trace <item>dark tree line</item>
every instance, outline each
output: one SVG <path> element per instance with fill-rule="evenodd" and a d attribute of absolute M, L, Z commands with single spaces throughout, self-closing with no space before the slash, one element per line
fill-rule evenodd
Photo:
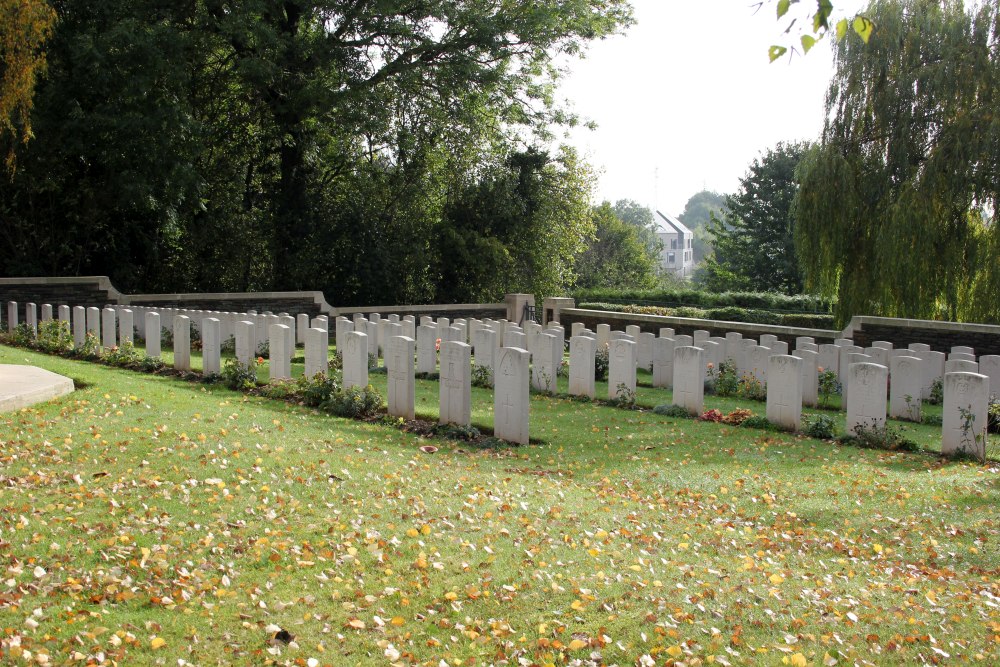
<path fill-rule="evenodd" d="M 0 271 L 7 275 L 107 274 L 126 291 L 320 289 L 340 303 L 494 299 L 506 291 L 554 291 L 574 280 L 574 259 L 593 235 L 589 170 L 570 149 L 545 152 L 530 147 L 554 123 L 574 121 L 553 104 L 554 57 L 581 52 L 587 41 L 613 33 L 632 20 L 625 0 L 540 0 L 502 4 L 463 0 L 292 0 L 160 2 L 153 0 L 64 0 L 51 3 L 59 18 L 46 48 L 48 75 L 35 89 L 32 142 L 17 146 L 17 169 L 0 180 Z"/>

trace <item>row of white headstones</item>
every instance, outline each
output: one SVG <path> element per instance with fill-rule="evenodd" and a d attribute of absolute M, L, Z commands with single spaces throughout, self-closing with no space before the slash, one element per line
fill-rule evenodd
<path fill-rule="evenodd" d="M 789 355 L 787 343 L 765 333 L 756 341 L 733 331 L 720 338 L 700 330 L 690 337 L 662 327 L 658 337 L 631 324 L 623 333 L 600 323 L 593 332 L 576 322 L 571 329 L 569 363 L 569 394 L 595 398 L 595 354 L 606 344 L 609 354 L 608 398 L 616 399 L 636 392 L 636 368 L 650 369 L 653 386 L 673 389 L 673 403 L 696 415 L 704 410 L 704 381 L 728 359 L 740 376 L 751 376 L 767 388 L 767 419 L 790 431 L 800 427 L 802 407 L 817 405 L 820 371 L 831 370 L 840 380 L 849 433 L 860 427 L 883 428 L 887 416 L 919 422 L 922 404 L 937 379 L 943 380 L 944 400 L 942 451 L 984 454 L 991 378 L 1000 378 L 1000 355 L 985 355 L 977 359 L 972 348 L 956 345 L 948 355 L 916 342 L 905 349 L 894 349 L 891 342 L 877 341 L 865 350 L 846 338 L 818 346 L 811 337 L 797 337 L 795 350 Z M 352 320 L 339 316 L 335 322 L 336 346 L 342 352 L 344 388 L 368 385 L 369 353 L 385 360 L 390 415 L 414 418 L 414 373 L 434 373 L 440 368 L 440 422 L 471 424 L 471 361 L 490 370 L 494 380 L 495 435 L 513 442 L 528 442 L 529 388 L 554 393 L 567 337 L 561 325 L 526 322 L 524 328 L 506 320 L 422 318 L 356 314 Z M 82 346 L 87 330 L 97 335 L 103 348 L 132 341 L 136 330 L 145 338 L 147 356 L 159 356 L 163 328 L 173 333 L 174 368 L 189 371 L 192 326 L 201 334 L 204 374 L 221 372 L 221 342 L 233 337 L 237 359 L 247 365 L 267 342 L 271 380 L 290 379 L 290 363 L 297 343 L 304 346 L 306 375 L 328 372 L 329 320 L 324 316 L 245 313 L 115 306 L 83 308 L 58 307 L 58 318 L 72 324 L 74 343 Z M 34 331 L 38 323 L 35 304 L 25 304 L 26 324 Z M 17 303 L 8 302 L 8 326 L 17 326 Z M 53 319 L 52 305 L 42 304 L 40 320 Z"/>

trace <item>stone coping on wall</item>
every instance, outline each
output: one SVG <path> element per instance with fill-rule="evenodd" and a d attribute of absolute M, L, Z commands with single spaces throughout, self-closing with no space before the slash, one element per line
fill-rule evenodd
<path fill-rule="evenodd" d="M 413 305 L 396 305 L 349 307 L 341 307 L 335 309 L 337 316 L 345 316 L 357 313 L 369 314 L 376 313 L 381 315 L 394 314 L 427 314 L 428 311 L 445 313 L 452 312 L 457 312 L 461 313 L 482 311 L 484 312 L 507 311 L 507 304 L 503 303 L 493 304 L 435 304 Z"/>
<path fill-rule="evenodd" d="M 910 329 L 924 329 L 940 331 L 989 335 L 1000 337 L 1000 326 L 976 323 L 961 323 L 948 321 L 890 318 L 871 316 L 853 316 L 843 333 L 845 338 L 850 338 L 857 331 L 864 328 L 864 325 L 894 327 Z"/>
<path fill-rule="evenodd" d="M 840 331 L 740 322 L 736 322 L 691 318 L 629 313 L 574 308 L 560 310 L 560 318 L 568 318 L 577 317 L 598 320 L 619 321 L 631 324 L 639 324 L 644 323 L 658 327 L 748 332 L 762 334 L 770 334 L 785 338 L 808 337 L 819 339 L 835 339 L 841 337 Z"/>
<path fill-rule="evenodd" d="M 256 302 L 272 300 L 311 300 L 323 313 L 334 317 L 338 311 L 327 302 L 322 292 L 318 291 L 290 291 L 288 292 L 252 292 L 230 293 L 185 293 L 163 294 L 122 294 L 119 301 L 120 305 L 154 305 L 158 303 L 182 303 L 186 301 L 196 302 L 226 302 L 241 301 Z"/>

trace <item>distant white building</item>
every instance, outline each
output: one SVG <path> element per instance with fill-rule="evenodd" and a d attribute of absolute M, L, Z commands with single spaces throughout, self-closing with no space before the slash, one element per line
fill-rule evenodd
<path fill-rule="evenodd" d="M 655 231 L 662 244 L 661 260 L 660 264 L 663 269 L 680 277 L 689 277 L 693 272 L 694 267 L 693 252 L 693 232 L 677 219 L 656 210 L 654 217 Z"/>

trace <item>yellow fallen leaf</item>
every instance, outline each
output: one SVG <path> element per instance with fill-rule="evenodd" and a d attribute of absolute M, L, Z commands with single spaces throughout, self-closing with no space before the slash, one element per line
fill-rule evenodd
<path fill-rule="evenodd" d="M 679 657 L 684 653 L 681 647 L 677 645 L 673 645 L 666 649 L 666 652 L 673 658 L 677 658 Z"/>
<path fill-rule="evenodd" d="M 155 650 L 155 649 L 159 649 L 165 646 L 166 642 L 164 638 L 159 637 L 155 637 L 151 642 L 151 648 Z"/>
<path fill-rule="evenodd" d="M 588 646 L 588 643 L 579 639 L 574 639 L 568 644 L 568 649 L 572 651 L 576 651 L 584 648 Z"/>
<path fill-rule="evenodd" d="M 776 573 L 769 577 L 770 582 L 774 585 L 779 585 L 784 582 L 784 578 L 780 575 Z"/>
<path fill-rule="evenodd" d="M 805 667 L 808 665 L 808 661 L 802 653 L 796 653 L 790 657 L 790 664 L 794 667 Z"/>
<path fill-rule="evenodd" d="M 354 629 L 362 630 L 366 628 L 366 624 L 359 619 L 352 619 L 348 621 L 348 626 Z"/>

